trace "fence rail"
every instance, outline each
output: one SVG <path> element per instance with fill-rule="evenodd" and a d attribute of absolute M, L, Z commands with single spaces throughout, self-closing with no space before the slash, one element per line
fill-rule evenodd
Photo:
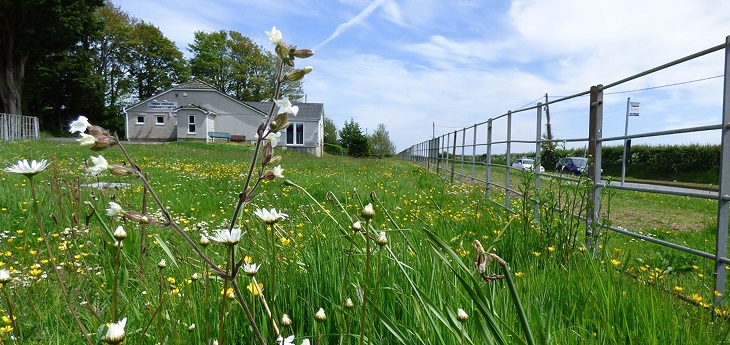
<path fill-rule="evenodd" d="M 0 139 L 6 141 L 24 139 L 39 139 L 39 119 L 35 117 L 19 115 L 0 113 Z"/>
<path fill-rule="evenodd" d="M 504 194 L 504 207 L 510 209 L 510 194 L 520 195 L 510 181 L 513 147 L 517 145 L 533 147 L 536 162 L 541 155 L 541 147 L 546 143 L 587 143 L 586 154 L 592 161 L 587 176 L 591 184 L 584 220 L 586 245 L 595 251 L 597 247 L 596 235 L 599 231 L 607 229 L 615 233 L 643 240 L 714 261 L 714 289 L 722 295 L 726 295 L 726 267 L 730 262 L 728 258 L 728 231 L 730 212 L 730 74 L 730 35 L 723 44 L 715 46 L 608 84 L 591 86 L 587 91 L 549 101 L 515 111 L 510 111 L 477 124 L 447 133 L 414 145 L 398 154 L 401 159 L 413 161 L 448 178 L 453 183 L 483 184 L 487 198 L 495 188 Z M 650 193 L 660 193 L 715 200 L 717 204 L 715 240 L 715 251 L 709 252 L 643 235 L 637 231 L 605 225 L 600 218 L 601 189 L 606 187 L 602 177 L 602 144 L 612 142 L 618 142 L 626 147 L 626 140 L 719 130 L 721 149 L 718 193 L 709 193 L 698 191 L 657 191 L 646 188 L 618 185 L 611 188 L 634 190 Z M 604 127 L 603 121 L 604 95 L 606 90 L 623 84 L 719 51 L 724 53 L 724 75 L 722 95 L 722 114 L 715 124 L 618 136 L 603 137 Z M 587 111 L 590 117 L 586 129 L 573 128 L 574 137 L 548 140 L 542 136 L 543 107 L 562 103 L 588 95 Z M 512 125 L 517 117 L 522 122 L 535 121 L 534 139 L 512 139 L 516 132 Z M 503 149 L 505 164 L 492 163 L 495 151 Z M 497 183 L 493 177 L 496 171 L 504 171 L 504 178 Z M 535 178 L 535 188 L 540 189 L 540 178 Z M 724 304 L 723 297 L 716 297 L 716 303 Z M 557 175 L 549 175 L 553 178 L 565 178 Z M 499 133 L 500 139 L 494 139 Z"/>

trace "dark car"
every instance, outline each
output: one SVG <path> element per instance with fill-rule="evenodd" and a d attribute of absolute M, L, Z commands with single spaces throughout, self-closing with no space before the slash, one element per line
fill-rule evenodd
<path fill-rule="evenodd" d="M 587 174 L 587 165 L 588 159 L 581 157 L 567 157 L 565 158 L 561 158 L 555 166 L 556 172 L 563 173 L 570 173 L 576 175 Z"/>

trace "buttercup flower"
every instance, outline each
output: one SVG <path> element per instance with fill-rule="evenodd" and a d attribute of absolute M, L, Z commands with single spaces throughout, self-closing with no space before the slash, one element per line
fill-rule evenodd
<path fill-rule="evenodd" d="M 272 170 L 273 175 L 278 178 L 284 178 L 283 172 L 284 170 L 280 165 L 276 165 Z"/>
<path fill-rule="evenodd" d="M 10 272 L 9 270 L 4 269 L 0 269 L 0 284 L 5 284 L 11 281 Z"/>
<path fill-rule="evenodd" d="M 276 105 L 279 107 L 278 113 L 280 114 L 285 113 L 290 113 L 295 116 L 297 115 L 299 108 L 298 106 L 293 106 L 291 102 L 290 102 L 288 98 L 285 97 L 281 100 L 275 100 Z"/>
<path fill-rule="evenodd" d="M 319 322 L 323 322 L 326 321 L 326 317 L 327 319 L 325 312 L 323 308 L 320 308 L 315 314 L 314 316 L 315 320 Z"/>
<path fill-rule="evenodd" d="M 85 170 L 89 173 L 94 174 L 92 175 L 97 175 L 104 171 L 108 169 L 109 167 L 107 160 L 101 155 L 97 157 L 91 156 L 90 158 L 92 162 L 95 165 Z"/>
<path fill-rule="evenodd" d="M 259 264 L 247 263 L 243 265 L 243 269 L 245 273 L 249 276 L 255 276 L 257 272 L 260 267 L 260 264 Z"/>
<path fill-rule="evenodd" d="M 118 226 L 114 233 L 113 234 L 116 240 L 120 241 L 124 240 L 127 236 L 127 234 L 125 230 L 124 230 L 122 226 Z"/>
<path fill-rule="evenodd" d="M 234 228 L 230 231 L 226 230 L 216 230 L 215 235 L 211 237 L 212 240 L 226 245 L 232 245 L 236 244 L 240 241 L 241 235 L 241 228 Z"/>
<path fill-rule="evenodd" d="M 371 202 L 363 208 L 361 212 L 361 216 L 366 219 L 371 219 L 374 217 L 375 213 Z"/>
<path fill-rule="evenodd" d="M 32 176 L 46 169 L 49 165 L 46 160 L 37 161 L 33 160 L 29 163 L 26 158 L 18 161 L 18 163 L 9 167 L 4 169 L 5 172 L 12 173 L 17 173 L 22 174 L 28 177 Z"/>
<path fill-rule="evenodd" d="M 120 205 L 114 202 L 109 202 L 109 208 L 106 209 L 106 215 L 112 217 L 112 216 L 116 216 L 124 213 L 124 211 Z"/>
<path fill-rule="evenodd" d="M 255 284 L 252 282 L 247 285 L 247 290 L 254 296 L 260 295 L 258 294 L 263 291 L 263 284 L 261 283 Z"/>
<path fill-rule="evenodd" d="M 457 311 L 457 317 L 456 315 L 457 320 L 463 323 L 467 321 L 469 318 L 468 314 L 462 309 L 460 307 Z"/>
<path fill-rule="evenodd" d="M 84 116 L 79 116 L 79 118 L 78 119 L 73 121 L 70 125 L 69 132 L 72 133 L 81 132 L 81 133 L 85 132 L 87 128 L 91 126 L 92 125 L 88 122 L 88 118 Z"/>
<path fill-rule="evenodd" d="M 284 213 L 278 213 L 274 207 L 270 211 L 265 209 L 255 209 L 254 214 L 267 224 L 272 224 L 276 223 L 280 219 L 284 219 L 289 216 Z"/>
<path fill-rule="evenodd" d="M 292 335 L 286 338 L 282 338 L 280 335 L 276 340 L 277 344 L 282 345 L 294 345 L 294 336 Z"/>
<path fill-rule="evenodd" d="M 273 26 L 271 30 L 272 31 L 267 31 L 265 32 L 269 40 L 270 44 L 278 45 L 278 44 L 282 43 L 283 37 L 283 35 L 281 31 L 277 30 L 275 26 Z"/>
<path fill-rule="evenodd" d="M 117 344 L 121 343 L 124 339 L 126 334 L 124 329 L 126 324 L 127 318 L 123 318 L 123 319 L 116 323 L 109 324 L 107 330 L 106 335 L 102 336 L 101 341 L 110 344 Z"/>

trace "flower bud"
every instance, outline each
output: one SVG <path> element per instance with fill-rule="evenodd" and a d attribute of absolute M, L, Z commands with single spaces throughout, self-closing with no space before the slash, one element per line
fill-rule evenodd
<path fill-rule="evenodd" d="M 271 132 L 277 132 L 288 127 L 289 126 L 288 117 L 288 113 L 284 112 L 285 113 L 278 114 L 275 118 L 270 124 L 269 128 Z"/>
<path fill-rule="evenodd" d="M 281 156 L 275 156 L 271 158 L 267 164 L 267 165 L 271 166 L 272 165 L 277 165 L 281 162 L 282 158 Z"/>
<path fill-rule="evenodd" d="M 5 284 L 10 282 L 11 280 L 10 271 L 5 269 L 0 269 L 0 284 Z"/>
<path fill-rule="evenodd" d="M 148 216 L 136 211 L 126 211 L 124 214 L 125 217 L 131 221 L 135 222 L 139 224 L 150 224 L 154 222 L 154 221 L 155 220 Z"/>
<path fill-rule="evenodd" d="M 344 306 L 348 309 L 352 309 L 354 306 L 354 304 L 351 298 L 348 297 L 345 302 Z"/>
<path fill-rule="evenodd" d="M 463 309 L 459 308 L 457 311 L 457 315 L 456 317 L 459 322 L 464 323 L 467 321 L 468 321 L 469 317 Z"/>
<path fill-rule="evenodd" d="M 362 222 L 360 221 L 356 221 L 351 225 L 351 229 L 355 232 L 363 231 L 362 230 Z"/>
<path fill-rule="evenodd" d="M 124 230 L 122 226 L 118 226 L 114 233 L 113 234 L 114 238 L 118 241 L 121 241 L 127 238 L 127 234 L 125 230 Z"/>
<path fill-rule="evenodd" d="M 287 314 L 283 314 L 281 320 L 281 326 L 286 327 L 287 327 L 291 326 L 292 322 L 292 321 L 288 315 Z"/>
<path fill-rule="evenodd" d="M 100 151 L 113 146 L 117 144 L 116 140 L 114 137 L 106 135 L 101 134 L 99 135 L 94 136 L 95 140 L 94 144 L 91 148 L 92 151 Z"/>
<path fill-rule="evenodd" d="M 90 126 L 86 128 L 88 129 L 89 133 L 90 134 L 94 136 L 101 135 L 108 136 L 110 135 L 109 131 L 97 125 L 90 125 Z"/>
<path fill-rule="evenodd" d="M 325 312 L 323 308 L 321 308 L 315 313 L 314 317 L 317 322 L 322 322 L 326 321 L 327 318 Z"/>
<path fill-rule="evenodd" d="M 312 50 L 308 49 L 297 49 L 292 52 L 291 51 L 291 55 L 297 58 L 306 58 L 310 57 L 314 55 L 314 53 Z"/>
<path fill-rule="evenodd" d="M 114 164 L 110 166 L 109 165 L 108 170 L 112 175 L 122 177 L 129 176 L 135 174 L 135 170 L 118 164 Z"/>
<path fill-rule="evenodd" d="M 293 82 L 303 79 L 304 75 L 305 75 L 309 73 L 314 69 L 310 66 L 308 66 L 302 69 L 295 69 L 289 72 L 282 77 L 282 81 L 286 81 Z"/>
<path fill-rule="evenodd" d="M 374 218 L 375 214 L 372 204 L 373 203 L 369 203 L 363 208 L 360 215 L 364 218 L 368 220 Z"/>
<path fill-rule="evenodd" d="M 208 237 L 204 235 L 201 234 L 199 241 L 199 244 L 204 247 L 209 245 L 210 243 L 210 241 Z"/>
<path fill-rule="evenodd" d="M 158 268 L 162 269 L 166 267 L 167 265 L 166 266 L 166 261 L 165 259 L 161 259 L 158 263 L 158 265 L 157 263 Z"/>
<path fill-rule="evenodd" d="M 382 247 L 388 244 L 388 240 L 386 236 L 385 232 L 381 231 L 379 234 L 379 235 L 375 240 L 376 244 Z"/>

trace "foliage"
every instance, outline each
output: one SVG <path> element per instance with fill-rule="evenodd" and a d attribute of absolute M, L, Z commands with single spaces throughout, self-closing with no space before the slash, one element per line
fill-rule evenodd
<path fill-rule="evenodd" d="M 339 138 L 340 146 L 348 150 L 348 155 L 355 157 L 369 157 L 371 151 L 369 138 L 363 134 L 361 129 L 358 123 L 352 119 L 348 122 L 346 121 L 343 128 L 339 132 Z"/>
<path fill-rule="evenodd" d="M 138 101 L 147 99 L 163 90 L 170 88 L 175 84 L 189 79 L 189 70 L 182 53 L 178 50 L 173 42 L 165 37 L 159 29 L 151 24 L 141 22 L 132 26 L 131 55 L 131 62 L 129 71 Z"/>
<path fill-rule="evenodd" d="M 720 168 L 721 147 L 717 145 L 663 145 L 655 146 L 633 144 L 631 148 L 631 163 L 627 165 L 626 176 L 641 179 L 693 182 L 711 184 L 719 184 L 718 176 Z M 602 147 L 602 166 L 605 175 L 620 176 L 623 152 L 623 146 Z"/>
<path fill-rule="evenodd" d="M 193 55 L 190 61 L 192 75 L 211 85 L 232 97 L 242 101 L 263 101 L 271 99 L 275 85 L 271 82 L 276 80 L 279 61 L 277 57 L 238 32 L 222 30 L 208 33 L 201 31 L 195 32 L 195 38 L 193 43 L 189 45 L 188 49 Z M 282 89 L 282 96 L 288 97 L 293 102 L 303 98 L 302 81 L 284 82 Z M 285 72 L 291 70 L 286 67 Z"/>
<path fill-rule="evenodd" d="M 370 140 L 372 153 L 381 158 L 391 156 L 395 154 L 395 144 L 390 140 L 388 132 L 384 124 L 378 124 L 377 128 L 370 137 Z"/>
<path fill-rule="evenodd" d="M 0 80 L 4 80 L 0 85 L 0 112 L 6 113 L 21 114 L 21 94 L 34 90 L 22 87 L 26 74 L 38 73 L 47 58 L 55 54 L 62 54 L 87 38 L 94 35 L 99 28 L 93 18 L 93 11 L 103 4 L 103 0 L 83 0 L 68 2 L 41 0 L 0 1 L 0 52 Z"/>

